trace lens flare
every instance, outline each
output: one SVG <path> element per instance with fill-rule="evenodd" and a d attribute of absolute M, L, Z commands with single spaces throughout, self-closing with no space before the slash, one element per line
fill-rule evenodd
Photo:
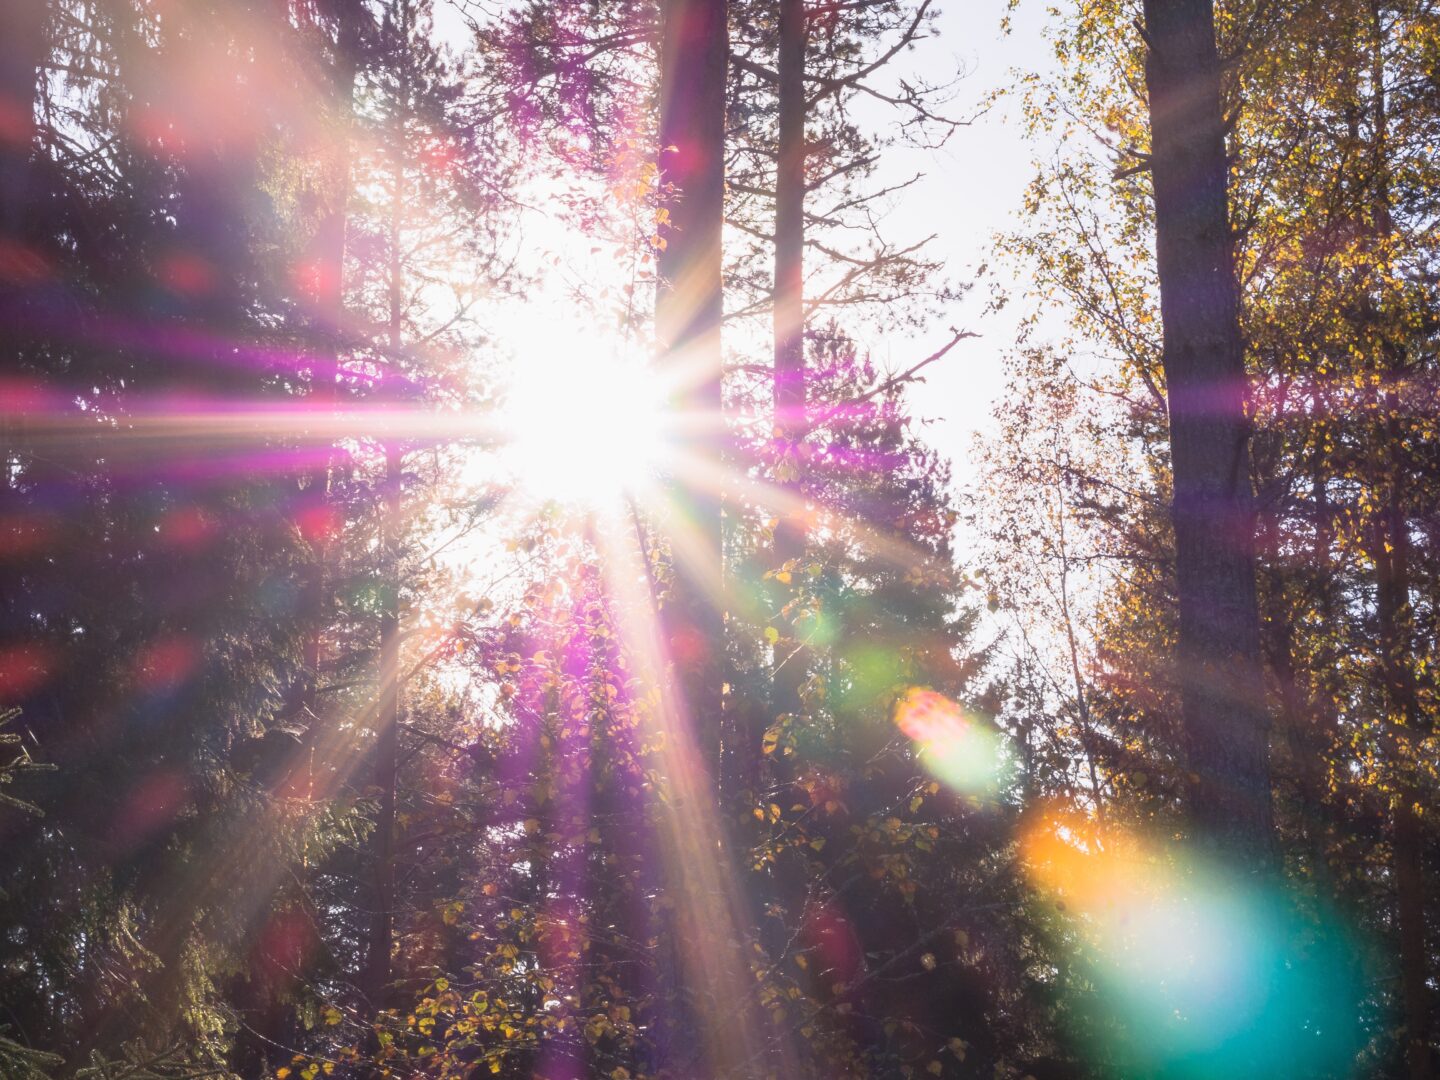
<path fill-rule="evenodd" d="M 1355 980 L 1347 959 L 1357 954 L 1336 919 L 1318 911 L 1302 912 L 1289 897 L 1225 866 L 1119 827 L 1101 825 L 1079 811 L 1054 810 L 1039 817 L 1021 836 L 1021 856 L 1029 881 L 1063 919 L 1077 971 L 1098 990 L 1098 1006 L 1111 1028 L 1080 1033 L 1115 1074 L 1202 1077 L 1225 1075 L 1320 1075 L 1353 1052 L 1354 1005 L 1346 989 Z"/>
<path fill-rule="evenodd" d="M 996 794 L 1002 779 L 1002 750 L 997 733 L 980 718 L 965 712 L 960 706 L 943 695 L 929 689 L 911 688 L 896 703 L 895 721 L 900 730 L 916 743 L 921 761 L 935 777 L 959 792 L 974 796 L 989 796 Z"/>

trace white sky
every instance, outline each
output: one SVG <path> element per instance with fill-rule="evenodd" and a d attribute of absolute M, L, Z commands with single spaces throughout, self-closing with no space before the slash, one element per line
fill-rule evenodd
<path fill-rule="evenodd" d="M 928 369 L 925 383 L 910 389 L 915 415 L 929 421 L 926 439 L 952 461 L 957 486 L 964 487 L 975 473 L 977 438 L 982 438 L 1003 382 L 1003 357 L 1012 344 L 1023 305 L 1015 302 L 998 314 L 984 311 L 994 284 L 1016 294 L 1024 289 L 990 258 L 991 236 L 1013 225 L 1039 149 L 1024 140 L 1013 101 L 1006 99 L 954 135 L 941 151 L 922 150 L 898 144 L 886 152 L 875 180 L 877 187 L 923 173 L 923 180 L 899 194 L 886 220 L 886 236 L 903 245 L 935 232 L 931 252 L 945 261 L 949 278 L 967 282 L 980 264 L 989 262 L 989 276 L 952 310 L 941 312 L 924 333 L 871 333 L 860 340 L 882 367 L 898 370 L 914 364 L 948 340 L 950 325 L 981 335 L 958 345 L 944 360 Z M 935 84 L 949 81 L 959 69 L 966 73 L 946 114 L 970 116 L 993 91 L 1013 83 L 1016 71 L 1050 70 L 1052 53 L 1042 37 L 1048 6 L 1029 0 L 1012 13 L 1010 33 L 1001 32 L 1008 0 L 953 0 L 953 6 L 942 6 L 937 21 L 938 34 L 901 59 L 881 83 L 912 72 Z M 593 255 L 589 238 L 572 235 L 559 221 L 540 215 L 527 220 L 522 244 L 530 253 L 561 252 L 562 262 L 536 294 L 507 301 L 497 316 L 497 338 L 522 343 L 565 287 L 614 275 L 604 264 L 609 255 Z M 452 10 L 440 3 L 436 12 L 441 34 L 460 44 L 467 36 Z M 898 114 L 874 102 L 872 111 L 860 114 L 881 135 L 896 123 Z"/>
<path fill-rule="evenodd" d="M 927 439 L 953 461 L 957 485 L 964 486 L 974 472 L 976 439 L 988 428 L 991 411 L 1002 388 L 1004 353 L 1012 346 L 1023 305 L 1013 304 L 997 314 L 984 314 L 992 283 L 1016 294 L 1023 289 L 990 256 L 991 236 L 1015 225 L 1023 193 L 1031 177 L 1038 148 L 1024 140 L 1013 101 L 1005 98 L 993 109 L 956 133 L 939 152 L 894 148 L 883 165 L 898 176 L 923 171 L 926 179 L 906 192 L 890 218 L 896 238 L 937 234 L 932 250 L 944 258 L 955 278 L 970 280 L 976 267 L 989 261 L 988 275 L 954 311 L 943 314 L 925 336 L 913 340 L 893 335 L 870 343 L 876 359 L 901 370 L 944 345 L 950 325 L 982 335 L 961 344 L 929 372 L 925 383 L 910 391 L 917 415 L 933 420 Z M 1053 55 L 1042 37 L 1047 5 L 1023 2 L 1013 14 L 1010 34 L 1001 33 L 1008 0 L 956 0 L 940 10 L 938 40 L 923 42 L 916 50 L 917 70 L 940 82 L 959 66 L 967 73 L 950 113 L 964 116 L 994 91 L 1013 83 L 1015 71 L 1051 70 Z"/>

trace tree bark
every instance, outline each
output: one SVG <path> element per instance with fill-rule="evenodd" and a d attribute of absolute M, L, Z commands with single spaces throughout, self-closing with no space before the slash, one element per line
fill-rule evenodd
<path fill-rule="evenodd" d="M 0 270 L 9 269 L 8 262 L 19 254 L 10 246 L 22 244 L 25 220 L 29 204 L 31 168 L 36 128 L 34 118 L 39 66 L 45 54 L 46 0 L 8 0 L 0 9 L 0 245 Z"/>
<path fill-rule="evenodd" d="M 1406 1069 L 1410 1080 L 1431 1080 L 1433 1073 L 1429 1034 L 1429 995 L 1427 979 L 1428 958 L 1425 927 L 1425 905 L 1426 889 L 1423 858 L 1424 846 L 1422 823 L 1415 810 L 1414 791 L 1402 790 L 1394 815 L 1392 838 L 1394 871 L 1397 891 L 1397 919 L 1400 941 L 1401 977 L 1406 1036 Z"/>
<path fill-rule="evenodd" d="M 375 725 L 376 746 L 371 785 L 378 791 L 380 800 L 372 847 L 372 907 L 363 989 L 372 1008 L 384 1009 L 393 978 L 392 967 L 395 901 L 395 845 L 398 767 L 398 738 L 400 715 L 400 648 L 399 575 L 394 570 L 384 586 L 380 626 L 379 696 Z M 401 505 L 401 456 L 397 444 L 391 441 L 385 445 L 386 466 L 384 503 L 382 514 L 381 544 L 392 566 L 396 555 Z"/>
<path fill-rule="evenodd" d="M 1409 525 L 1403 497 L 1411 467 L 1406 452 L 1399 391 L 1408 374 L 1405 347 L 1393 332 L 1388 291 L 1394 269 L 1391 248 L 1396 235 L 1392 203 L 1384 20 L 1378 0 L 1369 3 L 1373 223 L 1379 261 L 1376 270 L 1377 293 L 1365 312 L 1379 347 L 1383 382 L 1381 438 L 1386 450 L 1378 479 L 1380 512 L 1375 528 L 1376 608 L 1389 745 L 1400 777 L 1392 811 L 1391 831 L 1402 998 L 1405 1027 L 1405 1064 L 1409 1080 L 1430 1080 L 1433 1074 L 1429 1036 L 1423 824 L 1416 810 L 1419 795 L 1408 775 L 1406 732 L 1412 740 L 1421 737 L 1424 719 L 1410 657 L 1413 648 Z"/>
<path fill-rule="evenodd" d="M 0 337 L 0 372 L 15 374 L 24 351 L 27 286 L 34 255 L 27 250 L 26 221 L 30 205 L 34 148 L 36 128 L 34 118 L 40 64 L 45 56 L 46 0 L 9 0 L 0 6 Z M 23 456 L 23 429 L 8 416 L 0 429 L 5 476 L 0 482 L 0 497 L 8 503 L 13 493 L 14 461 Z"/>
<path fill-rule="evenodd" d="M 344 317 L 344 266 L 350 172 L 350 131 L 360 35 L 360 13 L 345 5 L 337 10 L 335 52 L 331 67 L 331 92 L 338 129 L 331 155 L 329 203 L 322 215 L 312 245 L 313 357 L 310 394 L 315 418 L 323 422 L 333 414 L 340 393 L 337 384 Z M 324 651 L 326 573 L 329 556 L 329 522 L 325 520 L 330 508 L 331 456 L 326 447 L 308 473 L 302 500 L 311 528 L 312 555 L 300 608 L 308 628 L 302 648 L 302 670 L 296 711 L 301 721 L 309 726 L 311 749 L 320 738 L 318 696 Z"/>
<path fill-rule="evenodd" d="M 1408 474 L 1398 388 L 1405 376 L 1403 350 L 1389 339 L 1382 324 L 1382 347 L 1385 353 L 1382 437 L 1388 449 L 1381 485 L 1381 515 L 1376 523 L 1373 555 L 1376 568 L 1376 610 L 1388 738 L 1396 769 L 1400 772 L 1391 820 L 1392 867 L 1396 888 L 1396 919 L 1399 941 L 1401 988 L 1406 1035 L 1406 1069 L 1410 1080 L 1429 1080 L 1433 1075 L 1429 1037 L 1428 955 L 1425 934 L 1424 827 L 1416 809 L 1420 796 L 1408 775 L 1412 741 L 1423 736 L 1424 718 L 1411 663 L 1413 613 L 1411 590 L 1409 525 L 1402 494 Z M 1390 230 L 1388 207 L 1381 214 L 1387 234 Z M 1377 308 L 1375 318 L 1383 320 L 1383 312 Z"/>
<path fill-rule="evenodd" d="M 1246 375 L 1239 319 L 1240 301 L 1228 215 L 1227 166 L 1221 80 L 1211 0 L 1146 0 L 1147 65 L 1157 250 L 1170 432 L 1179 616 L 1178 677 L 1191 776 L 1190 816 L 1202 840 L 1268 865 L 1273 837 L 1268 743 L 1269 729 L 1261 667 L 1254 561 L 1254 519 L 1250 481 Z"/>
<path fill-rule="evenodd" d="M 806 146 L 804 78 L 806 31 L 804 0 L 779 0 L 778 97 L 778 159 L 776 189 L 774 309 L 774 406 L 776 437 L 784 452 L 779 480 L 786 500 L 798 503 L 803 496 L 798 453 L 805 432 L 806 382 L 804 346 L 803 269 Z M 786 634 L 776 645 L 772 707 L 777 714 L 799 713 L 807 663 L 805 652 L 796 638 Z M 804 556 L 806 538 L 803 514 L 782 506 L 774 536 L 774 564 L 780 569 Z"/>
<path fill-rule="evenodd" d="M 1405 775 L 1408 769 L 1400 731 L 1419 738 L 1423 719 L 1409 658 L 1411 617 L 1408 528 L 1398 488 L 1404 477 L 1400 427 L 1397 421 L 1398 397 L 1392 390 L 1384 396 L 1388 416 L 1384 429 L 1390 448 L 1384 510 L 1375 528 L 1374 557 L 1377 577 L 1376 608 L 1388 742 L 1402 776 L 1394 796 L 1391 825 L 1391 866 L 1396 892 L 1395 914 L 1399 949 L 1401 993 L 1405 1030 L 1405 1057 L 1408 1080 L 1429 1080 L 1433 1075 L 1429 1037 L 1428 957 L 1425 925 L 1424 830 L 1416 808 L 1419 794 Z M 1387 379 L 1398 379 L 1396 371 L 1386 371 Z"/>
<path fill-rule="evenodd" d="M 381 798 L 372 845 L 372 910 L 364 988 L 372 1008 L 384 1008 L 392 980 L 395 892 L 395 844 L 400 706 L 400 600 L 399 537 L 402 503 L 402 458 L 399 443 L 391 436 L 383 442 L 386 466 L 379 538 L 388 580 L 383 581 L 380 632 L 379 692 L 374 726 L 376 742 L 372 781 Z M 404 268 L 401 256 L 406 185 L 406 151 L 403 130 L 394 131 L 393 189 L 388 232 L 388 341 L 392 387 L 401 383 L 397 367 L 404 346 Z M 399 111 L 403 114 L 409 107 L 409 79 L 401 77 Z M 410 29 L 407 18 L 394 31 L 407 42 Z M 409 5 L 400 5 L 401 16 L 409 16 Z"/>
<path fill-rule="evenodd" d="M 695 459 L 700 477 L 673 479 L 669 493 L 678 528 L 690 535 L 686 547 L 701 554 L 698 559 L 676 558 L 676 581 L 666 605 L 664 631 L 698 743 L 714 775 L 718 767 L 723 668 L 722 543 L 720 494 L 713 487 L 723 449 L 721 324 L 722 316 L 722 228 L 724 204 L 725 80 L 728 48 L 726 0 L 665 0 L 661 8 L 659 162 L 668 220 L 659 231 L 664 244 L 657 258 L 656 335 L 660 361 L 676 373 L 680 388 L 673 403 L 682 425 L 681 456 Z"/>

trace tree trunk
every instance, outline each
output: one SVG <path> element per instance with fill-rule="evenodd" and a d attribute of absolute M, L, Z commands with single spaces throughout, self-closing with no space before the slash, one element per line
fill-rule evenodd
<path fill-rule="evenodd" d="M 46 0 L 8 0 L 0 9 L 0 270 L 9 270 L 9 262 L 20 254 L 11 245 L 21 245 L 30 194 L 30 174 L 36 128 L 34 118 L 39 66 L 45 54 Z"/>
<path fill-rule="evenodd" d="M 1380 510 L 1374 546 L 1377 624 L 1390 746 L 1400 778 L 1392 812 L 1392 867 L 1396 888 L 1396 914 L 1405 1033 L 1406 1070 L 1410 1080 L 1428 1080 L 1433 1075 L 1429 1037 L 1423 825 L 1415 807 L 1419 796 L 1408 776 L 1411 747 L 1423 734 L 1423 714 L 1411 663 L 1413 614 L 1411 592 L 1409 523 L 1403 500 L 1409 474 L 1399 390 L 1408 375 L 1405 348 L 1392 332 L 1388 288 L 1394 272 L 1391 246 L 1395 238 L 1391 190 L 1384 22 L 1378 1 L 1369 4 L 1372 143 L 1371 152 L 1374 228 L 1379 258 L 1375 271 L 1377 294 L 1365 313 L 1380 349 L 1383 384 L 1381 440 L 1386 449 L 1378 485 Z"/>
<path fill-rule="evenodd" d="M 1395 811 L 1392 837 L 1394 870 L 1397 892 L 1397 919 L 1400 941 L 1401 977 L 1406 1034 L 1406 1068 L 1410 1080 L 1429 1080 L 1433 1075 L 1429 1035 L 1429 997 L 1427 979 L 1428 958 L 1425 928 L 1425 905 L 1426 889 L 1423 858 L 1424 846 L 1422 823 L 1416 812 L 1413 791 L 1404 790 Z"/>
<path fill-rule="evenodd" d="M 1405 1026 L 1405 1052 L 1407 1075 L 1411 1080 L 1430 1080 L 1432 1073 L 1429 1040 L 1428 954 L 1426 945 L 1423 825 L 1415 807 L 1419 796 L 1410 780 L 1404 778 L 1409 766 L 1404 759 L 1409 749 L 1398 735 L 1405 731 L 1412 740 L 1421 736 L 1422 715 L 1408 656 L 1411 619 L 1409 568 L 1409 538 L 1398 485 L 1403 475 L 1396 413 L 1398 399 L 1393 391 L 1386 394 L 1386 407 L 1390 414 L 1384 429 L 1390 442 L 1390 473 L 1385 509 L 1375 528 L 1374 557 L 1377 574 L 1377 624 L 1387 716 L 1388 742 L 1402 776 L 1394 801 L 1391 824 L 1391 867 L 1396 889 L 1395 913 L 1399 950 L 1401 993 Z"/>
<path fill-rule="evenodd" d="M 1147 65 L 1157 249 L 1173 476 L 1173 507 L 1179 611 L 1178 679 L 1192 782 L 1190 816 L 1202 840 L 1268 865 L 1273 832 L 1268 751 L 1269 726 L 1260 663 L 1249 460 L 1246 377 L 1239 321 L 1239 294 L 1228 215 L 1225 129 L 1212 0 L 1146 0 Z"/>
<path fill-rule="evenodd" d="M 312 384 L 310 392 L 315 417 L 323 423 L 332 415 L 338 399 L 338 363 L 344 319 L 344 265 L 350 171 L 350 129 L 360 33 L 359 14 L 344 6 L 339 11 L 331 73 L 331 90 L 338 131 L 332 151 L 329 203 L 320 220 L 312 246 Z M 302 499 L 313 551 L 300 608 L 307 627 L 303 646 L 302 671 L 296 710 L 300 721 L 308 726 L 311 752 L 321 739 L 318 696 L 324 652 L 326 571 L 329 558 L 331 455 L 320 448 L 308 474 Z"/>
<path fill-rule="evenodd" d="M 45 53 L 46 0 L 9 0 L 0 6 L 0 340 L 0 374 L 15 375 L 24 347 L 27 285 L 34 256 L 27 250 L 26 221 L 30 204 L 38 70 Z M 15 459 L 22 457 L 22 429 L 8 416 L 0 429 L 5 476 L 0 482 L 0 498 L 11 499 Z"/>
<path fill-rule="evenodd" d="M 380 627 L 379 696 L 375 725 L 376 742 L 372 786 L 379 791 L 380 802 L 372 848 L 372 909 L 363 989 L 372 1008 L 384 1009 L 392 978 L 395 895 L 395 847 L 400 699 L 400 624 L 398 571 L 394 570 L 384 586 Z M 398 446 L 392 441 L 385 445 L 386 467 L 381 543 L 392 566 L 397 553 L 401 500 L 401 458 Z"/>
<path fill-rule="evenodd" d="M 1325 801 L 1327 782 L 1325 745 L 1317 737 L 1324 733 L 1323 706 L 1317 703 L 1301 680 L 1296 664 L 1292 611 L 1285 598 L 1287 579 L 1285 572 L 1273 568 L 1268 577 L 1268 611 L 1263 623 L 1264 647 L 1278 696 L 1279 726 L 1291 768 L 1290 778 L 1300 810 L 1298 826 L 1314 879 L 1322 884 L 1327 893 L 1333 891 L 1329 863 L 1331 833 L 1329 811 Z"/>
<path fill-rule="evenodd" d="M 730 859 L 713 783 L 720 769 L 725 661 L 721 494 L 717 482 L 724 454 L 721 335 L 725 125 L 728 48 L 727 0 L 661 0 L 659 160 L 667 220 L 661 225 L 656 302 L 656 340 L 659 360 L 678 386 L 671 404 L 677 417 L 680 468 L 667 486 L 674 577 L 662 607 L 660 628 L 675 679 L 665 680 L 668 702 L 661 712 L 692 729 L 678 732 L 668 778 L 674 802 L 665 808 L 659 836 L 666 891 L 677 900 L 662 936 L 671 955 L 660 961 L 666 1030 L 681 1034 L 661 1049 L 661 1070 L 683 1075 L 746 1075 L 759 1046 L 744 929 L 750 924 L 731 888 L 737 878 Z"/>
<path fill-rule="evenodd" d="M 375 721 L 376 742 L 372 781 L 381 798 L 372 845 L 373 902 L 364 988 L 372 1008 L 384 1008 L 392 978 L 395 888 L 395 843 L 400 702 L 400 595 L 399 538 L 402 503 L 402 459 L 399 445 L 392 436 L 383 443 L 386 464 L 380 534 L 383 563 L 389 576 L 383 583 L 380 634 L 379 693 Z M 406 151 L 403 130 L 395 130 L 392 198 L 388 236 L 388 343 L 391 387 L 400 387 L 398 364 L 403 348 L 404 315 L 403 266 L 400 247 L 403 237 Z M 409 107 L 408 80 L 402 77 L 399 92 L 401 114 Z M 395 31 L 408 41 L 409 21 L 402 21 Z M 400 5 L 402 14 L 409 15 L 408 5 Z"/>
<path fill-rule="evenodd" d="M 1376 609 L 1389 748 L 1400 776 L 1392 814 L 1392 868 L 1396 889 L 1396 919 L 1399 942 L 1401 986 L 1406 1035 L 1406 1064 L 1409 1080 L 1429 1080 L 1433 1074 L 1429 1041 L 1428 951 L 1426 946 L 1423 824 L 1415 808 L 1420 797 L 1408 775 L 1415 740 L 1424 737 L 1424 719 L 1411 663 L 1413 612 L 1411 601 L 1410 533 L 1402 496 L 1408 473 L 1400 415 L 1399 385 L 1405 377 L 1403 351 L 1385 336 L 1381 344 L 1386 354 L 1383 439 L 1388 449 L 1381 486 L 1382 511 L 1376 525 L 1373 555 L 1376 568 Z M 1381 215 L 1388 229 L 1388 210 Z M 1383 312 L 1377 308 L 1375 318 L 1383 319 Z"/>
<path fill-rule="evenodd" d="M 805 177 L 806 160 L 804 74 L 806 35 L 804 0 L 779 0 L 778 99 L 778 159 L 776 189 L 774 312 L 774 405 L 776 436 L 784 451 L 779 481 L 787 500 L 801 500 L 799 447 L 805 431 L 806 381 L 804 348 L 803 265 Z M 801 708 L 800 690 L 806 674 L 806 656 L 797 639 L 787 634 L 776 644 L 773 706 L 776 714 L 798 713 Z M 805 550 L 804 516 L 782 505 L 774 537 L 774 562 L 777 569 L 802 558 Z"/>
<path fill-rule="evenodd" d="M 1420 796 L 1407 776 L 1414 741 L 1424 737 L 1424 717 L 1411 663 L 1413 612 L 1411 600 L 1410 533 L 1402 498 L 1408 475 L 1400 417 L 1399 385 L 1405 377 L 1403 351 L 1387 339 L 1383 343 L 1386 353 L 1383 438 L 1388 448 L 1381 515 L 1374 550 L 1377 579 L 1377 621 L 1391 750 L 1401 776 L 1392 817 L 1392 866 L 1397 892 L 1396 918 L 1399 940 L 1402 996 L 1406 1030 L 1406 1057 L 1409 1080 L 1429 1080 L 1433 1074 L 1429 1041 L 1429 999 L 1427 969 L 1423 823 L 1416 810 Z M 1404 743 L 1397 735 L 1403 731 L 1410 737 Z"/>
<path fill-rule="evenodd" d="M 657 258 L 656 335 L 660 358 L 677 376 L 681 387 L 673 404 L 683 423 L 681 454 L 695 460 L 701 474 L 697 479 L 675 478 L 669 491 L 678 529 L 690 535 L 686 548 L 699 558 L 676 558 L 676 582 L 666 606 L 664 631 L 696 737 L 713 775 L 718 766 L 723 667 L 722 544 L 720 497 L 713 487 L 723 444 L 721 322 L 727 12 L 726 0 L 665 0 L 661 9 L 659 158 L 669 222 L 660 231 L 665 244 Z"/>

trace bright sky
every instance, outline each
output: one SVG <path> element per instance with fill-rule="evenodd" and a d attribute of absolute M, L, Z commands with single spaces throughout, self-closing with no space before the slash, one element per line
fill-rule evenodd
<path fill-rule="evenodd" d="M 934 232 L 931 252 L 945 260 L 949 277 L 968 282 L 979 264 L 989 262 L 989 276 L 952 310 L 940 313 L 923 335 L 895 332 L 861 338 L 882 367 L 898 370 L 912 365 L 948 341 L 950 325 L 982 336 L 961 343 L 910 391 L 916 414 L 930 422 L 926 438 L 953 462 L 957 485 L 967 485 L 978 459 L 975 452 L 1003 383 L 1003 356 L 1015 339 L 1015 326 L 1024 305 L 1013 304 L 997 314 L 983 312 L 993 286 L 1022 291 L 988 255 L 993 234 L 1012 225 L 1038 149 L 1024 141 L 1013 101 L 1006 99 L 953 136 L 939 152 L 898 145 L 888 151 L 873 182 L 880 187 L 923 172 L 925 179 L 897 195 L 886 222 L 887 237 L 902 246 Z M 954 7 L 940 9 L 937 38 L 925 41 L 897 63 L 888 80 L 914 73 L 933 83 L 949 82 L 957 70 L 966 72 L 947 114 L 969 116 L 996 90 L 1012 84 L 1015 72 L 1049 69 L 1051 54 L 1042 37 L 1047 6 L 1029 1 L 1013 12 L 1010 33 L 1001 31 L 1009 0 L 956 0 Z M 565 289 L 616 278 L 609 251 L 596 254 L 589 238 L 577 238 L 558 220 L 538 213 L 526 217 L 522 245 L 529 254 L 548 263 L 550 252 L 563 255 L 539 290 L 506 302 L 493 329 L 499 342 L 531 341 Z M 871 102 L 869 115 L 859 113 L 878 133 L 892 131 L 898 115 L 881 104 Z M 459 43 L 467 36 L 453 12 L 442 5 L 436 11 L 441 33 Z M 523 366 L 529 358 L 516 354 L 515 361 Z"/>
<path fill-rule="evenodd" d="M 1013 226 L 1038 148 L 1024 140 L 1012 101 L 1002 99 L 998 106 L 952 136 L 946 147 L 937 152 L 894 148 L 883 165 L 898 177 L 924 171 L 926 179 L 907 191 L 890 218 L 896 237 L 917 237 L 937 232 L 933 250 L 943 256 L 955 278 L 970 280 L 976 267 L 989 261 L 988 280 L 1014 293 L 1022 290 L 989 255 L 992 234 Z M 964 486 L 974 471 L 976 438 L 984 433 L 1003 381 L 1002 358 L 1013 342 L 1022 305 L 1014 304 L 997 314 L 983 314 L 990 288 L 982 282 L 954 312 L 939 317 L 926 336 L 915 339 L 893 336 L 871 343 L 876 358 L 900 370 L 930 354 L 947 340 L 950 325 L 982 335 L 962 343 L 928 373 L 926 383 L 911 390 L 917 414 L 935 421 L 928 431 L 929 441 L 953 461 L 957 484 Z M 967 72 L 951 112 L 960 116 L 972 110 L 993 91 L 1010 85 L 1015 71 L 1050 70 L 1052 54 L 1042 37 L 1047 5 L 1023 2 L 1013 14 L 1010 34 L 1001 31 L 1009 0 L 957 0 L 940 11 L 938 40 L 926 41 L 916 49 L 917 70 L 939 83 L 959 67 Z"/>

